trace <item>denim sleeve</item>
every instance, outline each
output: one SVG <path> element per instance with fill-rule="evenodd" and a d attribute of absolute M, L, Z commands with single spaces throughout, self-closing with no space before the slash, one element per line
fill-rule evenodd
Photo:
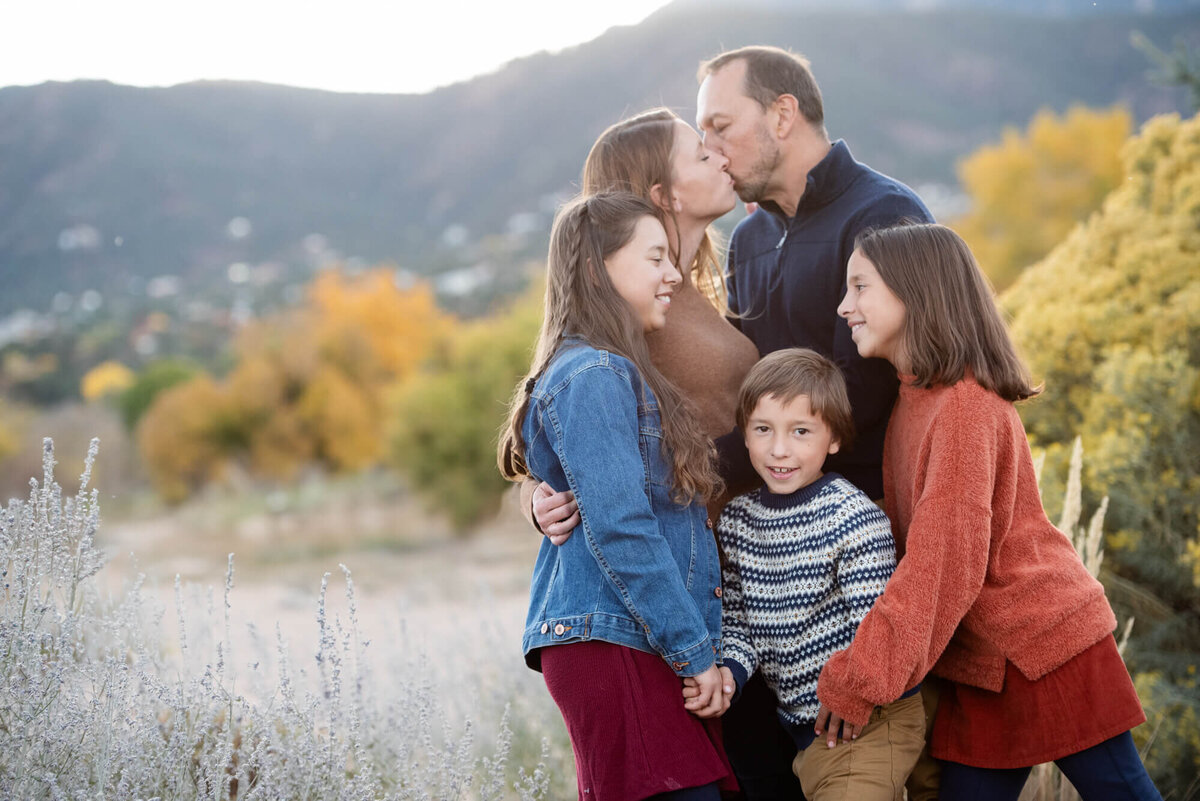
<path fill-rule="evenodd" d="M 630 379 L 609 365 L 592 365 L 574 374 L 556 394 L 547 411 L 554 429 L 555 449 L 580 510 L 581 527 L 589 549 L 632 617 L 643 627 L 649 641 L 679 676 L 699 675 L 714 664 L 715 656 L 704 618 L 687 589 L 677 561 L 666 538 L 662 534 L 650 502 L 639 436 L 638 400 Z"/>

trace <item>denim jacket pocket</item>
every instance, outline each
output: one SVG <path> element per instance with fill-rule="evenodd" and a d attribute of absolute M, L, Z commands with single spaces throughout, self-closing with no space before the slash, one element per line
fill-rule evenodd
<path fill-rule="evenodd" d="M 648 482 L 660 488 L 670 488 L 672 483 L 673 467 L 668 461 L 668 456 L 664 447 L 664 441 L 660 415 L 657 405 L 653 403 L 640 404 L 638 409 L 639 425 L 639 442 L 643 463 L 646 467 Z"/>

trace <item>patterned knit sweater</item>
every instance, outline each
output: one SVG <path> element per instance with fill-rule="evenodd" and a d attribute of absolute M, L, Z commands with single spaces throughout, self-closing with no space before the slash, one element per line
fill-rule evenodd
<path fill-rule="evenodd" d="M 779 713 L 785 722 L 797 726 L 814 721 L 818 712 L 817 679 L 829 655 L 850 645 L 858 624 L 880 594 L 896 566 L 894 541 L 886 515 L 851 483 L 834 472 L 789 495 L 775 495 L 763 488 L 739 496 L 727 505 L 716 529 L 724 557 L 722 625 L 724 657 L 740 688 L 757 668 L 780 701 Z"/>

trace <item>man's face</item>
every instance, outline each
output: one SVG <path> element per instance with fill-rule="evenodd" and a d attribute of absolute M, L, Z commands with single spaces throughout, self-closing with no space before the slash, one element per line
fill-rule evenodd
<path fill-rule="evenodd" d="M 738 195 L 744 202 L 758 202 L 768 199 L 776 169 L 781 157 L 779 142 L 770 134 L 768 114 L 757 102 L 744 93 L 746 64 L 743 60 L 736 60 L 707 76 L 700 86 L 697 101 L 697 126 L 703 135 L 705 146 L 727 158 L 729 162 L 728 170 Z"/>

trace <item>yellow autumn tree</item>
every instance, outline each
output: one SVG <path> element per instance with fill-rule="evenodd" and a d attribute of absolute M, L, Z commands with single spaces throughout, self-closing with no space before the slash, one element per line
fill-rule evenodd
<path fill-rule="evenodd" d="M 164 499 L 173 502 L 181 501 L 204 484 L 219 476 L 229 453 L 236 444 L 236 435 L 227 428 L 230 417 L 226 392 L 209 376 L 203 374 L 161 392 L 139 423 L 137 431 L 138 446 L 155 488 Z"/>
<path fill-rule="evenodd" d="M 406 288 L 397 283 L 394 270 L 382 268 L 355 275 L 329 270 L 315 279 L 302 306 L 247 325 L 234 342 L 235 363 L 222 383 L 207 379 L 174 396 L 155 397 L 152 412 L 162 407 L 187 413 L 190 425 L 168 433 L 161 413 L 143 420 L 140 433 L 143 455 L 154 470 L 164 472 L 159 485 L 176 500 L 213 472 L 206 466 L 236 461 L 252 473 L 280 480 L 291 479 L 301 467 L 314 462 L 336 471 L 356 470 L 378 463 L 384 452 L 384 399 L 390 388 L 415 371 L 452 324 L 450 318 L 438 310 L 431 288 L 422 282 Z M 194 406 L 200 399 L 210 404 L 208 411 Z"/>
<path fill-rule="evenodd" d="M 1172 744 L 1146 756 L 1165 795 L 1171 786 L 1183 793 L 1187 783 L 1179 777 L 1200 773 L 1200 732 L 1193 727 L 1200 713 L 1195 673 L 1200 660 L 1200 417 L 1200 115 L 1187 120 L 1167 115 L 1150 120 L 1120 151 L 1125 175 L 1094 216 L 1076 227 L 1046 258 L 1026 270 L 1000 300 L 1012 319 L 1012 332 L 1046 393 L 1020 409 L 1033 443 L 1047 450 L 1048 496 L 1058 496 L 1072 439 L 1078 434 L 1089 457 L 1084 469 L 1084 488 L 1092 503 L 1109 496 L 1104 582 L 1122 617 L 1136 617 L 1128 659 L 1140 682 L 1155 687 L 1152 701 L 1172 710 L 1169 728 L 1191 719 L 1193 728 L 1163 731 L 1156 738 Z"/>
<path fill-rule="evenodd" d="M 309 312 L 302 310 L 252 324 L 242 331 L 237 342 L 238 362 L 226 380 L 231 408 L 245 432 L 245 449 L 251 471 L 273 478 L 286 480 L 292 478 L 301 467 L 314 457 L 313 436 L 296 410 L 296 403 L 318 368 L 317 347 Z"/>
<path fill-rule="evenodd" d="M 1060 116 L 1047 109 L 1037 113 L 1024 133 L 1014 128 L 1006 128 L 999 143 L 981 148 L 959 164 L 959 179 L 973 206 L 966 216 L 950 222 L 969 244 L 997 289 L 1007 288 L 1022 270 L 1047 254 L 1078 223 L 1099 207 L 1105 196 L 1119 183 L 1122 173 L 1119 151 L 1131 131 L 1131 115 L 1119 106 L 1104 111 L 1075 106 Z"/>
<path fill-rule="evenodd" d="M 334 270 L 323 272 L 312 284 L 309 294 L 311 307 L 316 316 L 323 357 L 339 366 L 347 375 L 362 381 L 387 383 L 404 378 L 427 357 L 433 344 L 446 332 L 450 320 L 437 308 L 432 288 L 423 281 L 405 289 L 399 285 L 395 271 L 379 268 L 354 276 Z"/>
<path fill-rule="evenodd" d="M 81 380 L 80 392 L 83 398 L 88 401 L 93 401 L 104 397 L 118 395 L 130 387 L 134 382 L 136 377 L 132 370 L 119 362 L 110 360 L 100 363 L 87 372 Z"/>

